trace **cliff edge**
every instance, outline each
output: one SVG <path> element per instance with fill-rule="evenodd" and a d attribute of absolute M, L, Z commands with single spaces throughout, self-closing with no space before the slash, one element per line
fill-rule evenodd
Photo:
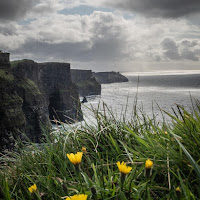
<path fill-rule="evenodd" d="M 101 93 L 101 86 L 99 82 L 94 78 L 91 70 L 87 70 L 71 69 L 72 82 L 76 84 L 80 96 L 98 95 L 102 94 Z"/>
<path fill-rule="evenodd" d="M 128 79 L 124 76 L 118 72 L 110 71 L 112 72 L 93 72 L 93 74 L 92 74 L 100 84 L 104 83 L 108 83 L 123 82 L 128 82 Z"/>

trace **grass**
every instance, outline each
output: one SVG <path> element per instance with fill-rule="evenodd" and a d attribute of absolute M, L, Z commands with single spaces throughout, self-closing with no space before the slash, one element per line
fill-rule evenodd
<path fill-rule="evenodd" d="M 89 195 L 87 199 L 100 200 L 106 200 L 117 199 L 121 200 L 142 199 L 200 199 L 200 168 L 199 164 L 200 160 L 200 102 L 194 99 L 193 104 L 193 110 L 189 112 L 182 107 L 178 105 L 173 114 L 165 112 L 165 114 L 171 117 L 171 122 L 167 124 L 164 119 L 163 122 L 157 121 L 155 117 L 151 119 L 143 113 L 139 115 L 136 107 L 132 120 L 129 121 L 116 119 L 111 111 L 104 105 L 105 112 L 100 112 L 93 108 L 96 124 L 84 124 L 83 126 L 67 128 L 63 123 L 61 128 L 54 132 L 44 132 L 45 140 L 42 146 L 34 144 L 28 144 L 15 150 L 15 152 L 9 152 L 1 156 L 0 185 L 0 198 L 8 200 L 14 199 L 18 200 L 37 199 L 65 199 L 76 194 L 84 194 Z M 69 160 L 66 154 L 80 152 L 82 151 L 82 147 L 86 148 L 87 153 L 83 148 L 83 156 L 80 165 L 75 167 Z M 118 161 L 127 163 L 132 169 L 129 173 L 124 176 L 120 172 L 116 164 Z M 146 159 L 153 161 L 153 167 L 148 170 L 144 168 Z M 38 185 L 36 192 L 31 193 L 28 188 L 34 184 Z M 181 189 L 176 191 L 177 186 Z"/>

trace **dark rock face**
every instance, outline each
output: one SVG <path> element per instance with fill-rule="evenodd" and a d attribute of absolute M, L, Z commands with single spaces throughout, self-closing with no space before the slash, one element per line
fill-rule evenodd
<path fill-rule="evenodd" d="M 24 114 L 22 109 L 23 99 L 18 95 L 16 91 L 15 86 L 16 85 L 14 77 L 11 73 L 11 71 L 9 59 L 9 54 L 0 53 L 0 62 L 3 64 L 0 64 L 0 151 L 7 148 L 9 149 L 13 147 L 15 143 L 15 139 L 23 137 L 21 133 L 25 131 L 25 126 L 26 122 Z"/>
<path fill-rule="evenodd" d="M 16 139 L 25 140 L 27 136 L 32 142 L 40 142 L 41 140 L 43 126 L 50 127 L 49 119 L 58 119 L 63 122 L 67 121 L 72 122 L 77 121 L 82 119 L 82 111 L 81 113 L 79 98 L 76 86 L 71 82 L 70 65 L 66 63 L 42 63 L 40 64 L 33 61 L 27 60 L 15 63 L 14 67 L 11 69 L 9 58 L 9 54 L 5 53 L 0 53 L 0 152 L 4 149 L 10 149 L 14 147 Z"/>
<path fill-rule="evenodd" d="M 91 70 L 81 70 L 71 69 L 72 82 L 75 83 L 78 89 L 78 91 L 80 95 L 81 96 L 96 95 L 100 95 L 101 93 L 101 86 L 96 80 L 93 76 Z"/>
<path fill-rule="evenodd" d="M 124 76 L 118 72 L 117 72 L 111 71 L 113 72 L 101 72 L 93 73 L 93 75 L 99 83 L 108 83 L 123 82 L 128 82 L 128 79 Z"/>
<path fill-rule="evenodd" d="M 68 121 L 66 122 L 70 122 L 78 121 L 82 119 L 82 111 L 81 113 L 79 98 L 76 86 L 71 82 L 70 63 L 38 63 L 28 60 L 23 61 L 25 62 L 20 62 L 12 69 L 13 73 L 16 77 L 25 77 L 31 80 L 35 83 L 39 90 L 42 94 L 44 108 L 43 112 L 48 113 L 51 120 L 57 119 L 63 122 Z"/>

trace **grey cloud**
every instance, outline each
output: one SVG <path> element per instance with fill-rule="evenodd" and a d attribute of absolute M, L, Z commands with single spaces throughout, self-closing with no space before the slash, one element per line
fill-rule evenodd
<path fill-rule="evenodd" d="M 175 18 L 187 15 L 195 14 L 200 12 L 200 1 L 198 0 L 122 0 L 114 0 L 111 2 L 112 1 L 107 1 L 106 3 L 107 5 L 116 7 L 120 9 L 128 10 L 133 12 L 137 12 L 147 16 L 154 17 Z"/>
<path fill-rule="evenodd" d="M 198 57 L 199 53 L 195 51 L 191 51 L 187 49 L 185 49 L 181 52 L 182 58 L 189 60 L 195 61 L 199 61 L 199 55 Z"/>
<path fill-rule="evenodd" d="M 16 49 L 12 51 L 9 51 L 12 53 L 10 54 L 21 55 L 21 58 L 26 57 L 24 56 L 28 55 L 33 59 L 40 61 L 47 61 L 49 58 L 57 60 L 63 60 L 70 61 L 68 60 L 79 61 L 88 62 L 95 61 L 99 62 L 103 60 L 104 61 L 109 61 L 113 59 L 114 61 L 114 59 L 118 60 L 123 58 L 123 54 L 120 50 L 122 44 L 121 42 L 114 39 L 110 40 L 105 40 L 93 39 L 93 44 L 90 48 L 88 42 L 80 42 L 72 43 L 68 42 L 56 43 L 50 43 L 42 41 L 32 40 L 34 39 L 28 39 L 25 44 Z"/>
<path fill-rule="evenodd" d="M 169 38 L 165 38 L 161 43 L 161 45 L 164 51 L 164 56 L 169 59 L 174 60 L 179 60 L 180 58 L 179 51 L 178 53 L 178 48 L 174 40 L 173 40 Z"/>
<path fill-rule="evenodd" d="M 31 8 L 33 4 L 32 5 L 32 0 L 0 0 L 0 19 L 3 20 L 14 20 L 24 16 Z"/>
<path fill-rule="evenodd" d="M 76 23 L 74 27 L 69 28 L 76 30 L 77 41 L 69 40 L 67 36 L 56 42 L 55 41 L 58 37 L 58 32 L 54 31 L 50 31 L 51 29 L 44 34 L 42 34 L 45 27 L 38 33 L 37 38 L 34 36 L 29 36 L 24 39 L 24 43 L 11 52 L 12 54 L 17 55 L 21 54 L 21 58 L 27 55 L 39 61 L 46 61 L 50 58 L 54 58 L 56 60 L 68 60 L 88 62 L 92 61 L 96 62 L 107 61 L 114 61 L 121 60 L 125 57 L 127 57 L 127 53 L 124 49 L 127 47 L 127 43 L 124 31 L 124 26 L 119 22 L 118 18 L 116 19 L 112 13 L 106 13 L 96 12 L 89 18 L 82 17 L 83 22 L 84 22 L 84 26 L 82 26 L 83 23 Z M 85 32 L 84 36 L 87 38 L 83 41 L 82 32 Z M 68 26 L 64 27 L 63 25 L 62 30 L 66 30 Z M 77 22 L 76 17 L 75 17 L 72 22 Z M 33 28 L 33 31 L 37 30 L 37 26 Z M 48 24 L 45 20 L 44 24 Z M 85 30 L 87 27 L 88 31 Z"/>
<path fill-rule="evenodd" d="M 14 22 L 8 24 L 14 24 L 10 29 L 6 29 L 6 26 L 2 26 L 3 28 L 0 32 L 0 46 L 8 47 L 2 50 L 10 51 L 12 59 L 21 59 L 25 58 L 32 59 L 39 62 L 48 61 L 58 61 L 76 63 L 83 63 L 86 65 L 91 62 L 94 63 L 101 63 L 100 66 L 106 66 L 102 63 L 117 63 L 120 67 L 122 63 L 141 62 L 152 62 L 175 61 L 185 62 L 195 61 L 199 59 L 199 40 L 186 37 L 179 37 L 179 28 L 182 35 L 182 30 L 191 30 L 192 26 L 184 26 L 183 20 L 177 20 L 175 24 L 165 24 L 164 22 L 160 25 L 149 24 L 144 21 L 142 28 L 133 21 L 125 19 L 112 13 L 99 11 L 87 16 L 69 15 L 61 15 L 57 13 L 52 15 L 52 19 L 43 16 L 28 24 L 24 25 L 20 25 Z M 160 27 L 164 27 L 166 34 L 162 32 Z M 168 38 L 169 35 L 176 38 L 179 42 L 174 39 Z M 141 24 L 141 19 L 145 19 L 138 17 Z M 178 31 L 173 32 L 177 27 Z M 9 36 L 5 35 L 9 32 Z"/>
<path fill-rule="evenodd" d="M 66 60 L 70 60 L 80 56 L 82 56 L 82 51 L 83 53 L 87 44 L 84 42 L 74 43 L 70 43 L 64 42 L 59 44 L 53 43 L 49 43 L 33 39 L 29 38 L 26 43 L 19 48 L 15 49 L 17 50 L 10 51 L 11 54 L 21 55 L 21 59 L 22 58 L 28 54 L 30 57 L 27 58 L 32 59 L 33 59 L 37 61 L 48 61 L 49 58 L 52 58 L 56 60 L 61 60 L 65 59 Z"/>
<path fill-rule="evenodd" d="M 177 60 L 184 60 L 199 61 L 200 55 L 200 46 L 197 40 L 192 41 L 184 40 L 183 41 L 179 43 L 170 38 L 165 38 L 161 43 L 161 47 L 162 45 L 164 59 Z"/>
<path fill-rule="evenodd" d="M 200 46 L 197 40 L 193 41 L 191 41 L 185 40 L 180 43 L 181 54 L 184 59 L 186 59 L 194 61 L 199 61 L 200 53 Z"/>
<path fill-rule="evenodd" d="M 198 45 L 198 41 L 197 40 L 193 41 L 192 42 L 187 40 L 183 40 L 181 43 L 181 45 L 182 45 L 186 47 L 193 47 L 197 45 Z"/>
<path fill-rule="evenodd" d="M 102 71 L 103 69 L 112 70 L 115 63 L 120 63 L 123 59 L 122 55 L 116 50 L 114 45 L 104 44 L 100 42 L 95 42 L 92 48 L 88 48 L 88 42 L 67 43 L 69 42 L 59 44 L 49 43 L 34 40 L 30 40 L 19 48 L 13 51 L 9 51 L 11 54 L 11 58 L 14 58 L 16 60 L 25 58 L 27 59 L 31 59 L 38 62 L 45 62 L 49 61 L 58 62 L 70 62 L 73 68 L 82 68 Z M 120 70 L 122 68 L 120 64 Z M 113 59 L 116 58 L 116 60 Z"/>
<path fill-rule="evenodd" d="M 9 24 L 7 23 L 5 24 L 0 24 L 0 34 L 5 35 L 12 35 L 16 34 L 17 30 L 16 26 L 14 24 L 10 23 Z"/>

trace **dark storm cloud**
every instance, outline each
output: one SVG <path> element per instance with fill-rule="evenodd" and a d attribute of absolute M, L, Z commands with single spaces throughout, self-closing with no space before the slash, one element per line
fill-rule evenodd
<path fill-rule="evenodd" d="M 32 0 L 0 0 L 0 20 L 14 20 L 24 16 L 28 10 L 32 7 Z"/>
<path fill-rule="evenodd" d="M 147 16 L 156 17 L 175 18 L 187 15 L 198 13 L 200 12 L 200 0 L 122 0 L 114 0 L 111 2 L 106 2 L 106 4 L 112 6 L 117 7 L 117 8 L 131 11 L 140 13 Z"/>

